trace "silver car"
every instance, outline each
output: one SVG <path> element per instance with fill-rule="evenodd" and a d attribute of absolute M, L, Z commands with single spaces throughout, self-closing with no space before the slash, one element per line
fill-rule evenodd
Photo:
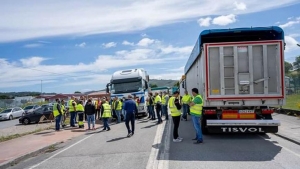
<path fill-rule="evenodd" d="M 19 107 L 15 107 L 15 108 L 6 109 L 0 112 L 0 120 L 9 120 L 7 119 L 11 120 L 15 118 L 21 117 L 24 113 L 25 115 L 25 111 L 21 108 Z"/>

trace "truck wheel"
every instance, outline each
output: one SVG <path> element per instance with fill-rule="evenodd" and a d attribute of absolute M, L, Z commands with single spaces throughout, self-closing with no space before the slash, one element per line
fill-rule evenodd
<path fill-rule="evenodd" d="M 202 115 L 201 122 L 201 126 L 203 136 L 204 135 L 208 135 L 209 133 L 207 128 L 206 117 L 205 119 Z"/>

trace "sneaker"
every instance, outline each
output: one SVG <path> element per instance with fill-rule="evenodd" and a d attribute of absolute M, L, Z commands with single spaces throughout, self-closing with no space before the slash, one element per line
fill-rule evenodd
<path fill-rule="evenodd" d="M 173 142 L 181 142 L 183 140 L 181 140 L 177 138 L 178 139 L 173 139 Z"/>
<path fill-rule="evenodd" d="M 110 129 L 110 128 L 106 130 L 108 131 L 112 130 Z"/>
<path fill-rule="evenodd" d="M 203 143 L 203 141 L 199 141 L 199 140 L 195 142 L 194 143 L 194 144 L 198 144 Z"/>
<path fill-rule="evenodd" d="M 128 133 L 127 137 L 131 137 L 133 135 L 130 133 Z"/>
<path fill-rule="evenodd" d="M 179 137 L 176 139 L 183 140 L 183 138 Z"/>

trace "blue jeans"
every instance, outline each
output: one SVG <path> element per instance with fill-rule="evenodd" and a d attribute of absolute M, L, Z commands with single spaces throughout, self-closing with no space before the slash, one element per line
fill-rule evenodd
<path fill-rule="evenodd" d="M 154 110 L 154 106 L 152 105 L 151 104 L 150 109 L 151 119 L 154 120 L 156 119 Z"/>
<path fill-rule="evenodd" d="M 70 112 L 71 117 L 70 122 L 70 126 L 73 127 L 75 126 L 75 118 L 76 112 Z"/>
<path fill-rule="evenodd" d="M 134 134 L 135 126 L 135 114 L 133 113 L 127 113 L 126 115 L 126 119 L 125 124 L 127 128 L 128 132 L 128 135 L 130 133 Z M 131 122 L 131 128 L 130 130 L 129 121 Z"/>
<path fill-rule="evenodd" d="M 151 117 L 151 113 L 150 109 L 152 109 L 150 107 L 152 106 L 148 105 L 147 107 L 147 111 L 149 115 L 148 117 L 150 118 Z"/>
<path fill-rule="evenodd" d="M 108 119 L 110 118 L 103 118 L 104 130 L 109 129 L 110 129 L 109 125 L 108 124 Z"/>
<path fill-rule="evenodd" d="M 93 128 L 95 128 L 95 115 L 94 114 L 92 115 L 87 115 L 88 127 L 89 130 L 90 128 L 90 124 L 92 123 Z"/>
<path fill-rule="evenodd" d="M 123 118 L 124 122 L 126 119 L 126 112 L 123 108 L 122 110 Z"/>
<path fill-rule="evenodd" d="M 185 119 L 187 119 L 188 109 L 189 111 L 189 105 L 187 104 L 183 104 L 183 116 L 181 116 Z"/>
<path fill-rule="evenodd" d="M 117 118 L 117 122 L 120 123 L 121 121 L 121 110 L 115 110 L 115 111 Z"/>
<path fill-rule="evenodd" d="M 168 106 L 166 105 L 162 105 L 162 109 L 161 112 L 162 110 L 162 115 L 164 115 L 166 120 L 168 120 Z"/>
<path fill-rule="evenodd" d="M 196 137 L 197 141 L 203 141 L 202 132 L 200 122 L 200 118 L 202 117 L 198 117 L 196 116 L 192 115 L 191 114 L 193 123 L 196 133 Z"/>
<path fill-rule="evenodd" d="M 56 130 L 60 130 L 61 118 L 63 116 L 59 115 L 55 117 L 56 123 Z"/>
<path fill-rule="evenodd" d="M 160 115 L 161 108 L 162 110 L 161 106 L 157 106 L 156 109 L 156 114 L 158 119 L 158 123 L 161 123 L 162 121 L 162 119 Z"/>

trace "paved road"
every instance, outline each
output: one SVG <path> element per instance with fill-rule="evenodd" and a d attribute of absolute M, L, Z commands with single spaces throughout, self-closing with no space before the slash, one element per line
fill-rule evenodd
<path fill-rule="evenodd" d="M 145 119 L 137 121 L 136 134 L 130 138 L 126 138 L 126 132 L 124 123 L 113 125 L 111 131 L 99 132 L 92 132 L 69 142 L 60 145 L 56 151 L 49 153 L 42 154 L 22 162 L 9 169 L 34 168 L 48 169 L 46 168 L 67 169 L 71 168 L 75 169 L 90 168 L 100 169 L 104 168 L 125 169 L 159 168 L 164 169 L 196 169 L 206 168 L 213 169 L 217 168 L 224 169 L 246 168 L 253 169 L 261 169 L 270 168 L 274 169 L 289 168 L 294 169 L 300 167 L 300 146 L 283 139 L 272 134 L 264 135 L 216 135 L 204 136 L 204 143 L 199 145 L 194 145 L 191 139 L 195 136 L 191 121 L 181 121 L 179 134 L 185 139 L 180 143 L 175 143 L 171 142 L 171 121 L 165 122 L 161 125 L 157 126 L 154 122 Z"/>
<path fill-rule="evenodd" d="M 12 120 L 0 121 L 0 129 L 3 129 L 15 126 L 16 125 L 19 123 L 19 119 L 16 119 Z"/>

